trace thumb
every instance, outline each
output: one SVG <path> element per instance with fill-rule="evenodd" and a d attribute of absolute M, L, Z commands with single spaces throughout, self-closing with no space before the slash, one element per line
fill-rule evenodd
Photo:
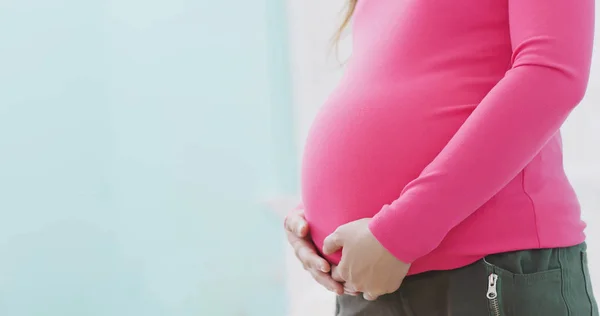
<path fill-rule="evenodd" d="M 366 292 L 364 293 L 363 294 L 363 298 L 368 301 L 373 301 L 377 299 L 379 297 L 377 296 L 367 292 Z"/>
<path fill-rule="evenodd" d="M 337 230 L 325 238 L 323 246 L 323 253 L 326 255 L 330 255 L 336 252 L 342 248 L 344 244 L 344 240 L 341 233 Z"/>

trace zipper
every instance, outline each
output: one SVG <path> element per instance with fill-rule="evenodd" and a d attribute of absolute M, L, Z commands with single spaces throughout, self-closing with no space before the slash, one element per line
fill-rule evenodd
<path fill-rule="evenodd" d="M 498 279 L 498 275 L 494 273 L 491 273 L 488 278 L 488 288 L 487 293 L 486 295 L 489 301 L 489 305 L 492 315 L 493 316 L 501 316 L 500 311 L 500 306 L 498 298 L 497 285 Z"/>

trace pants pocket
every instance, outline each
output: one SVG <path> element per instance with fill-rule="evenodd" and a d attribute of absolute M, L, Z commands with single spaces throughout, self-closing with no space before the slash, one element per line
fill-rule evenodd
<path fill-rule="evenodd" d="M 569 314 L 562 291 L 562 276 L 561 269 L 553 269 L 525 274 L 519 273 L 515 273 L 483 259 L 489 271 L 488 289 L 489 311 L 491 316 L 565 316 Z"/>
<path fill-rule="evenodd" d="M 552 270 L 530 274 L 518 274 L 513 276 L 513 284 L 514 290 L 511 302 L 507 302 L 509 306 L 507 309 L 513 311 L 514 315 L 549 316 L 563 316 L 570 315 L 563 292 L 562 272 L 559 268 Z"/>

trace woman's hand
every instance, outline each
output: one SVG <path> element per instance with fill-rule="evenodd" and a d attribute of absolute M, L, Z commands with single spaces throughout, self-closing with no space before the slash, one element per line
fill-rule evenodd
<path fill-rule="evenodd" d="M 329 290 L 339 295 L 344 293 L 343 285 L 332 278 L 331 273 L 331 266 L 328 261 L 323 258 L 317 253 L 316 248 L 309 236 L 309 229 L 308 224 L 304 216 L 304 210 L 293 210 L 286 218 L 284 224 L 286 230 L 288 241 L 293 248 L 297 257 L 303 265 L 305 270 L 309 271 L 315 280 Z"/>
<path fill-rule="evenodd" d="M 397 259 L 382 246 L 368 229 L 369 218 L 355 221 L 341 226 L 324 240 L 323 253 L 330 255 L 342 248 L 342 258 L 338 266 L 333 268 L 332 277 L 339 282 L 345 282 L 344 286 L 345 292 L 362 292 L 365 300 L 373 300 L 382 295 L 395 292 L 400 286 L 409 269 L 410 265 L 402 262 Z"/>

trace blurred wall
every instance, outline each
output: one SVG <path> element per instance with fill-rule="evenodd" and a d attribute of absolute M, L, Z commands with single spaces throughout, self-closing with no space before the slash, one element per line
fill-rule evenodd
<path fill-rule="evenodd" d="M 346 0 L 325 1 L 308 0 L 306 1 L 288 1 L 288 14 L 290 18 L 291 58 L 293 72 L 294 102 L 297 150 L 300 155 L 311 123 L 319 108 L 341 77 L 343 66 L 351 52 L 351 39 L 348 35 L 340 43 L 338 56 L 331 49 L 330 39 L 339 24 Z M 581 200 L 584 218 L 588 224 L 587 230 L 591 271 L 596 292 L 600 292 L 600 121 L 600 53 L 596 53 L 587 95 L 581 105 L 577 108 L 563 128 L 563 133 L 565 152 L 565 166 Z M 304 274 L 292 253 L 288 250 L 287 257 L 288 290 L 292 316 L 311 315 L 331 315 L 334 305 L 333 300 L 334 296 L 310 280 L 309 276 Z M 596 34 L 600 35 L 600 22 Z M 596 11 L 600 15 L 600 6 Z"/>
<path fill-rule="evenodd" d="M 272 196 L 295 191 L 295 157 L 290 124 L 290 90 L 286 54 L 283 4 L 277 1 L 97 0 L 2 0 L 0 10 L 0 316 L 46 315 L 50 316 L 207 315 L 279 316 L 285 314 L 281 222 L 260 203 Z"/>
<path fill-rule="evenodd" d="M 312 121 L 322 104 L 336 85 L 343 71 L 343 63 L 351 53 L 351 37 L 346 35 L 340 43 L 338 54 L 332 48 L 330 40 L 340 22 L 341 14 L 346 0 L 332 0 L 328 1 L 308 0 L 301 1 L 289 0 L 288 5 L 290 48 L 290 62 L 293 76 L 294 116 L 295 136 L 298 156 L 301 156 L 305 140 Z M 334 314 L 335 302 L 335 295 L 313 281 L 296 258 L 291 248 L 286 245 L 286 275 L 289 310 L 288 316 L 326 316 Z"/>

